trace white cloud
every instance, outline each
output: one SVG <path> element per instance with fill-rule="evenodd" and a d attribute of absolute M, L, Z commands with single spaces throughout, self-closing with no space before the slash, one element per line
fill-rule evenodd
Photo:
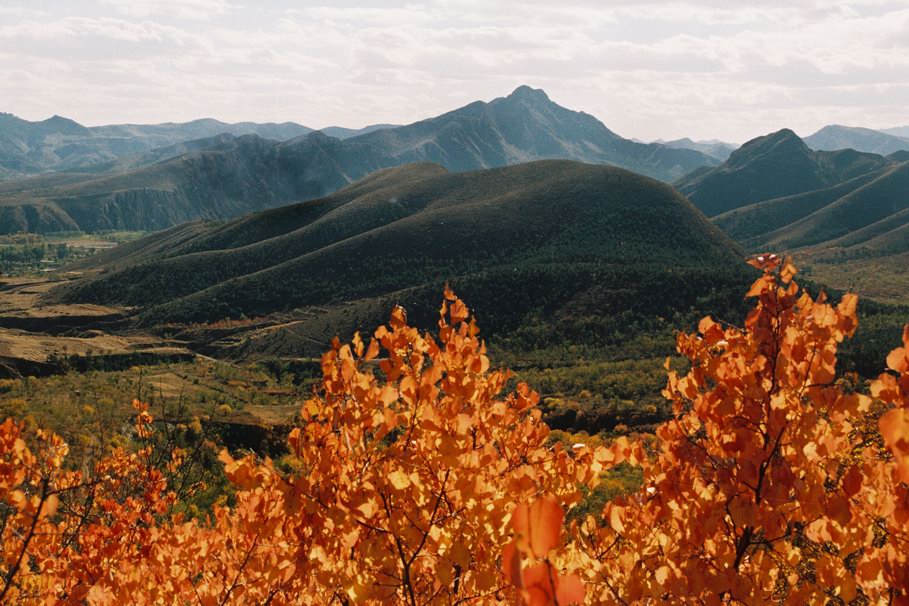
<path fill-rule="evenodd" d="M 101 0 L 101 4 L 115 8 L 120 14 L 132 17 L 162 16 L 183 19 L 208 19 L 212 17 L 225 14 L 229 11 L 230 5 L 226 0 Z"/>
<path fill-rule="evenodd" d="M 904 0 L 770 0 L 745 6 L 723 0 L 561 0 L 426 0 L 410 2 L 355 0 L 256 0 L 73 0 L 43 5 L 39 16 L 24 1 L 0 8 L 0 109 L 35 119 L 57 112 L 87 123 L 182 120 L 208 115 L 227 120 L 295 120 L 314 127 L 412 121 L 473 101 L 503 95 L 522 82 L 545 88 L 558 103 L 592 113 L 622 135 L 648 138 L 685 136 L 742 140 L 785 126 L 806 134 L 831 121 L 882 127 L 909 123 L 909 8 Z"/>

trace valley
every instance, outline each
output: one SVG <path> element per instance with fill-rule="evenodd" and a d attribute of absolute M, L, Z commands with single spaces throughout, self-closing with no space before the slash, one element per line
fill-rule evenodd
<path fill-rule="evenodd" d="M 446 282 L 474 307 L 497 364 L 508 365 L 542 391 L 554 427 L 596 433 L 622 427 L 646 428 L 667 415 L 666 403 L 657 395 L 664 379 L 663 361 L 672 351 L 675 330 L 711 312 L 736 321 L 745 312 L 741 294 L 754 275 L 743 263 L 741 250 L 667 184 L 620 169 L 568 161 L 540 161 L 511 167 L 456 173 L 426 162 L 380 171 L 327 197 L 255 213 L 225 222 L 194 222 L 152 234 L 70 263 L 65 274 L 36 280 L 8 279 L 0 291 L 0 323 L 9 339 L 29 344 L 9 352 L 26 376 L 42 354 L 55 360 L 65 350 L 73 360 L 46 375 L 90 370 L 103 376 L 122 377 L 127 365 L 186 368 L 190 359 L 216 359 L 221 364 L 260 368 L 274 380 L 307 387 L 319 373 L 317 359 L 335 336 L 370 330 L 385 321 L 395 304 L 403 305 L 414 324 L 432 330 Z"/>
<path fill-rule="evenodd" d="M 669 411 L 658 394 L 664 380 L 663 359 L 672 354 L 675 330 L 693 327 L 703 314 L 740 324 L 747 304 L 740 296 L 754 276 L 743 263 L 749 251 L 792 251 L 814 288 L 853 289 L 865 295 L 866 323 L 842 357 L 843 368 L 867 374 L 878 367 L 905 315 L 901 200 L 907 163 L 900 157 L 850 151 L 814 151 L 789 130 L 747 142 L 722 163 L 693 170 L 673 187 L 627 170 L 566 160 L 546 160 L 482 170 L 450 170 L 441 164 L 420 162 L 379 170 L 323 196 L 223 220 L 219 213 L 152 233 L 109 236 L 116 246 L 70 237 L 68 247 L 85 241 L 88 248 L 28 277 L 2 279 L 0 299 L 4 370 L 7 377 L 32 376 L 51 386 L 69 375 L 93 374 L 115 382 L 157 369 L 160 401 L 175 401 L 175 376 L 183 377 L 179 401 L 194 402 L 198 370 L 211 364 L 253 373 L 272 385 L 290 381 L 297 406 L 318 375 L 318 358 L 333 338 L 381 325 L 394 305 L 402 305 L 416 324 L 431 330 L 443 287 L 450 284 L 476 311 L 496 362 L 509 367 L 544 395 L 544 415 L 555 428 L 589 432 L 641 430 L 665 418 Z M 217 150 L 149 164 L 143 169 L 97 177 L 99 184 L 182 173 L 174 165 L 219 162 L 243 146 L 273 150 L 259 141 L 221 138 Z M 242 422 L 287 424 L 296 412 L 292 404 L 269 400 Z M 87 187 L 79 176 L 49 176 L 24 183 L 47 181 L 49 188 Z M 525 90 L 497 103 L 512 103 L 543 102 L 544 95 Z M 223 166 L 228 172 L 214 179 L 225 192 L 244 172 Z M 21 181 L 10 181 L 0 191 L 27 192 Z M 248 204 L 251 192 L 240 186 L 236 200 Z M 249 165 L 248 176 L 261 177 L 261 166 Z M 292 186 L 282 195 L 308 197 Z M 203 414 L 196 405 L 184 414 Z"/>
<path fill-rule="evenodd" d="M 909 605 L 909 0 L 804 0 L 746 3 L 699 0 L 594 2 L 127 0 L 4 0 L 0 5 L 0 606 L 404 606 Z"/>

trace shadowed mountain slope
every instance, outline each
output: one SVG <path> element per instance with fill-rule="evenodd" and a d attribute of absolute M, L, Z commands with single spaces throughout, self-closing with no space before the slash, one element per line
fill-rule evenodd
<path fill-rule="evenodd" d="M 831 152 L 813 151 L 791 130 L 786 129 L 749 141 L 733 153 L 727 161 L 714 169 L 702 169 L 679 180 L 675 186 L 708 216 L 713 216 L 758 202 L 821 190 L 881 169 L 891 164 L 891 160 L 878 155 L 846 150 Z"/>
<path fill-rule="evenodd" d="M 862 255 L 885 255 L 909 251 L 909 209 L 909 162 L 892 165 L 835 186 L 800 195 L 765 201 L 722 214 L 715 218 L 717 225 L 748 248 L 757 249 L 787 250 L 808 247 L 836 248 Z"/>
<path fill-rule="evenodd" d="M 529 317 L 545 316 L 579 339 L 604 339 L 637 324 L 709 307 L 727 309 L 741 302 L 739 291 L 750 279 L 737 247 L 671 187 L 621 169 L 564 161 L 545 161 L 483 171 L 451 173 L 434 164 L 416 164 L 383 171 L 327 197 L 245 216 L 220 225 L 182 226 L 109 251 L 94 259 L 87 277 L 57 289 L 50 296 L 59 301 L 103 301 L 140 306 L 140 321 L 153 325 L 257 316 L 315 306 L 353 305 L 361 321 L 381 319 L 391 303 L 407 303 L 409 311 L 430 319 L 446 280 L 473 303 L 493 332 L 526 329 Z"/>

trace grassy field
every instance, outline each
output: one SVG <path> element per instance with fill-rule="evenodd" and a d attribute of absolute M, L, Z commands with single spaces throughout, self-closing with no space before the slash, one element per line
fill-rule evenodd
<path fill-rule="evenodd" d="M 313 381 L 294 384 L 289 374 L 280 382 L 271 374 L 256 366 L 242 367 L 199 357 L 197 362 L 141 366 L 119 371 L 72 372 L 41 378 L 34 377 L 0 380 L 0 419 L 11 417 L 28 420 L 32 425 L 51 429 L 64 437 L 79 455 L 105 444 L 116 443 L 129 432 L 133 398 L 149 403 L 153 416 L 180 424 L 188 424 L 212 421 L 230 425 L 267 427 L 285 423 L 292 419 L 311 390 Z"/>
<path fill-rule="evenodd" d="M 801 258 L 796 254 L 796 260 L 801 262 L 804 268 L 803 272 L 813 280 L 841 290 L 850 290 L 883 303 L 898 305 L 909 305 L 909 274 L 906 270 L 909 265 L 909 253 L 864 259 L 853 259 L 845 263 L 834 263 L 817 260 L 810 253 Z"/>
<path fill-rule="evenodd" d="M 112 248 L 123 242 L 131 241 L 146 235 L 145 232 L 112 231 L 87 234 L 77 232 L 61 232 L 47 235 L 29 234 L 0 235 L 0 275 L 19 276 L 42 274 L 58 270 L 67 264 L 77 260 L 87 258 L 98 251 Z"/>

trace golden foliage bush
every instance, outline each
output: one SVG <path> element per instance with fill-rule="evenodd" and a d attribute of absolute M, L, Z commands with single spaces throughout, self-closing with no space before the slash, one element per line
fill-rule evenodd
<path fill-rule="evenodd" d="M 289 436 L 289 454 L 277 466 L 268 459 L 221 457 L 235 492 L 200 519 L 186 519 L 176 508 L 186 453 L 174 449 L 164 461 L 153 453 L 151 419 L 143 405 L 136 402 L 136 450 L 119 449 L 91 467 L 72 472 L 64 467 L 67 446 L 57 437 L 40 432 L 27 440 L 24 426 L 9 419 L 0 428 L 0 604 L 460 604 L 477 603 L 704 604 L 909 603 L 909 332 L 888 359 L 889 369 L 863 395 L 836 377 L 836 347 L 857 328 L 856 297 L 847 294 L 837 306 L 799 290 L 792 265 L 772 256 L 754 261 L 764 272 L 748 294 L 758 300 L 742 329 L 704 319 L 696 334 L 679 334 L 678 349 L 691 363 L 684 377 L 670 371 L 666 392 L 674 413 L 651 437 L 621 438 L 606 446 L 593 439 L 571 444 L 561 435 L 552 437 L 536 406 L 539 397 L 525 385 L 503 396 L 509 373 L 492 369 L 476 325 L 463 303 L 447 291 L 436 337 L 409 326 L 400 308 L 367 345 L 357 335 L 349 345 L 336 341 L 323 358 L 321 390 L 303 405 L 301 425 Z M 640 487 L 593 510 L 587 497 L 618 465 L 640 467 Z"/>

